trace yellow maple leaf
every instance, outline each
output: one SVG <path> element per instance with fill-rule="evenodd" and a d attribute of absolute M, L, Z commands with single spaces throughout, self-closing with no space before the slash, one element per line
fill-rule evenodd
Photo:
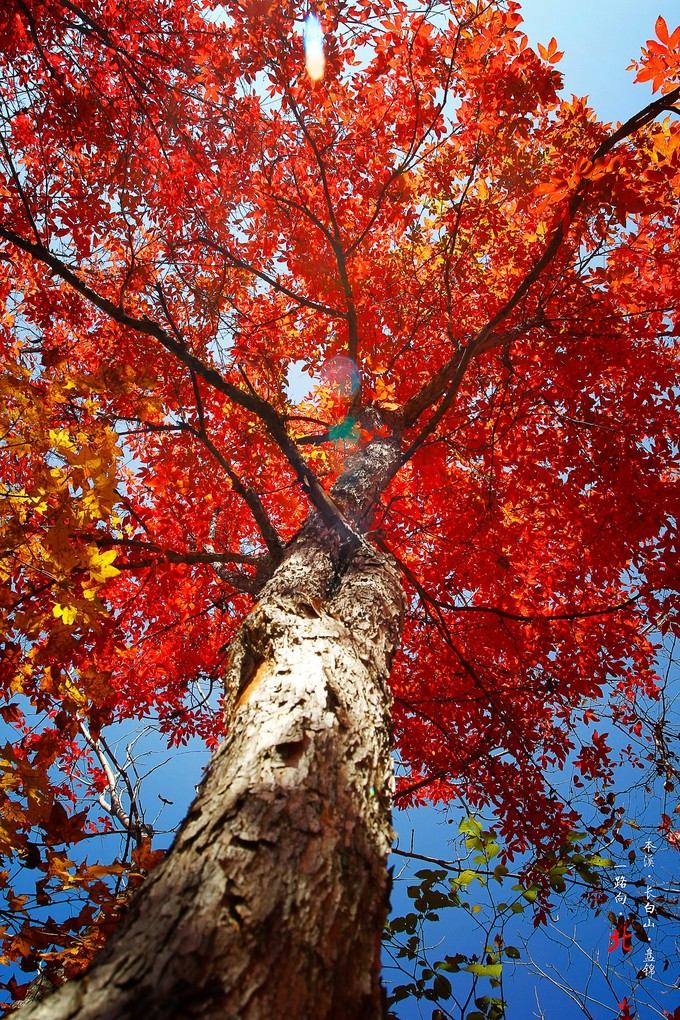
<path fill-rule="evenodd" d="M 74 623 L 77 616 L 77 610 L 75 606 L 68 605 L 66 606 L 56 603 L 53 608 L 52 613 L 55 618 L 61 618 L 63 622 L 66 626 L 70 626 Z"/>
<path fill-rule="evenodd" d="M 108 578 L 117 576 L 121 571 L 112 565 L 117 553 L 116 549 L 112 549 L 102 552 L 91 546 L 90 553 L 89 572 L 92 579 L 102 584 Z"/>

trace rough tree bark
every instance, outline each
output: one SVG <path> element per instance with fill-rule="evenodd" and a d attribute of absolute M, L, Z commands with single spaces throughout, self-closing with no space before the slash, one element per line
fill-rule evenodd
<path fill-rule="evenodd" d="M 281 1016 L 303 1020 L 376 1020 L 385 1014 L 379 976 L 380 936 L 388 905 L 386 859 L 392 836 L 390 817 L 392 777 L 388 675 L 400 632 L 404 598 L 396 568 L 364 542 L 347 547 L 328 526 L 310 521 L 293 542 L 232 644 L 227 682 L 232 717 L 227 738 L 215 756 L 171 851 L 133 900 L 124 921 L 86 975 L 63 986 L 41 1003 L 23 1006 L 21 1020 L 121 1020 L 125 1018 L 272 1020 Z M 353 521 L 380 485 L 379 465 L 364 462 L 350 485 L 338 486 L 336 494 Z"/>

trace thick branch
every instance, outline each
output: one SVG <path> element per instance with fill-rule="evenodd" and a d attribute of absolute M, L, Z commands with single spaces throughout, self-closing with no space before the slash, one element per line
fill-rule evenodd
<path fill-rule="evenodd" d="M 182 552 L 164 549 L 155 543 L 138 539 L 97 536 L 79 532 L 78 537 L 86 539 L 100 548 L 107 548 L 111 546 L 120 546 L 142 551 L 147 551 L 167 562 L 194 564 L 203 563 L 209 564 L 216 563 L 236 563 L 259 566 L 265 557 L 261 555 L 244 554 L 232 552 L 219 553 L 211 550 L 203 552 Z"/>
<path fill-rule="evenodd" d="M 515 613 L 495 606 L 477 605 L 459 605 L 438 599 L 427 592 L 411 569 L 387 545 L 381 537 L 375 537 L 376 545 L 393 558 L 404 575 L 423 601 L 441 610 L 457 613 L 479 613 L 495 615 L 505 619 L 523 623 L 570 621 L 599 616 L 615 614 L 631 607 L 639 600 L 640 594 L 632 596 L 620 603 L 587 610 L 575 610 L 553 613 L 541 613 L 525 614 Z"/>
<path fill-rule="evenodd" d="M 218 371 L 207 365 L 186 349 L 157 323 L 146 316 L 137 318 L 95 291 L 41 243 L 31 242 L 0 225 L 0 236 L 32 257 L 50 267 L 54 273 L 116 323 L 155 339 L 166 350 L 216 390 L 261 420 L 295 472 L 304 490 L 326 524 L 334 529 L 345 542 L 355 547 L 360 540 L 300 455 L 295 443 L 288 434 L 284 420 L 270 403 L 254 393 L 242 390 L 226 380 Z"/>
<path fill-rule="evenodd" d="M 425 410 L 446 392 L 447 396 L 445 411 L 449 407 L 471 360 L 484 352 L 508 342 L 513 332 L 517 335 L 527 329 L 527 323 L 521 324 L 506 332 L 497 333 L 498 328 L 509 316 L 549 264 L 553 261 L 568 233 L 572 222 L 584 201 L 590 182 L 589 177 L 584 177 L 578 183 L 542 254 L 506 302 L 485 325 L 461 352 L 457 352 L 428 383 L 405 404 L 403 414 L 404 427 L 411 427 Z M 652 121 L 661 113 L 680 99 L 680 86 L 656 100 L 628 120 L 600 144 L 591 157 L 593 164 L 604 158 L 617 144 Z M 442 414 L 434 415 L 437 424 Z M 431 434 L 432 428 L 428 422 L 427 433 Z M 416 451 L 412 447 L 409 457 Z"/>

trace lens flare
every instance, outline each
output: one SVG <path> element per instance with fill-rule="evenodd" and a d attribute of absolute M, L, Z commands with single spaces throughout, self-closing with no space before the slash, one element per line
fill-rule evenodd
<path fill-rule="evenodd" d="M 305 20 L 303 35 L 303 40 L 305 52 L 305 64 L 308 75 L 313 81 L 317 81 L 324 77 L 325 61 L 323 47 L 324 35 L 320 22 L 314 13 L 310 12 Z"/>
<path fill-rule="evenodd" d="M 331 357 L 324 365 L 319 372 L 321 384 L 338 399 L 349 405 L 358 390 L 360 383 L 360 374 L 356 363 L 349 357 L 342 355 Z"/>

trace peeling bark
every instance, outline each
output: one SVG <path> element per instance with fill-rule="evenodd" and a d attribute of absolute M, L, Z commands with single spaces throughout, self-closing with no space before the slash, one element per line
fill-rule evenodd
<path fill-rule="evenodd" d="M 328 533 L 308 525 L 293 543 L 233 642 L 227 679 L 229 729 L 172 848 L 132 902 L 124 922 L 84 977 L 66 984 L 42 1003 L 26 1005 L 19 1012 L 23 1020 L 111 1020 L 115 1018 L 233 1020 L 376 1020 L 385 1014 L 379 979 L 380 937 L 388 906 L 386 858 L 391 842 L 390 809 L 393 779 L 390 751 L 390 703 L 387 681 L 400 630 L 404 599 L 395 567 L 364 543 L 348 552 Z"/>

